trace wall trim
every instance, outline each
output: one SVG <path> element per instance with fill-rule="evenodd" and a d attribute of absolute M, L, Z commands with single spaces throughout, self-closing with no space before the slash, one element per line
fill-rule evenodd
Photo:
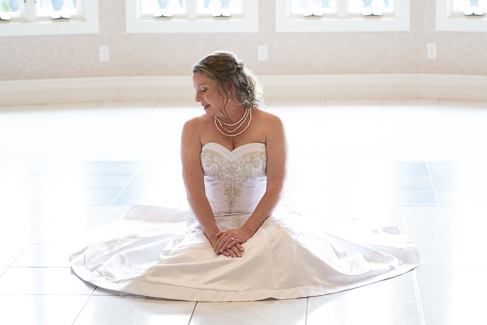
<path fill-rule="evenodd" d="M 264 88 L 266 99 L 278 98 L 283 99 L 362 98 L 430 98 L 472 100 L 487 100 L 487 76 L 473 75 L 413 74 L 368 74 L 356 75 L 348 74 L 346 75 L 268 75 L 259 76 L 260 81 Z M 191 76 L 154 76 L 152 77 L 110 77 L 88 78 L 0 81 L 0 106 L 68 102 L 134 100 L 138 101 L 142 100 L 185 101 L 194 99 L 194 92 Z"/>

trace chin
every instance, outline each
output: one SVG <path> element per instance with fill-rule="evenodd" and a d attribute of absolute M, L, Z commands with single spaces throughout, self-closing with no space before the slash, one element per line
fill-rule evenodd
<path fill-rule="evenodd" d="M 213 118 L 217 115 L 213 112 L 209 111 L 205 111 L 205 115 L 210 118 Z"/>
<path fill-rule="evenodd" d="M 209 116 L 213 117 L 217 115 L 217 112 L 211 108 L 209 108 L 205 110 L 205 114 Z"/>

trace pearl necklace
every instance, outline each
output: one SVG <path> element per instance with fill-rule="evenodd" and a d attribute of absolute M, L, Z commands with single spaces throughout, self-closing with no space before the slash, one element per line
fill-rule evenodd
<path fill-rule="evenodd" d="M 217 116 L 215 117 L 218 121 L 220 125 L 233 126 L 237 125 L 238 123 L 243 124 L 243 120 L 245 120 L 250 111 L 250 108 L 246 108 L 244 114 L 241 119 L 237 122 L 232 124 L 226 123 L 218 117 Z M 231 131 L 227 130 L 229 132 L 233 132 L 235 131 Z M 238 128 L 242 125 L 240 125 L 236 128 Z"/>
<path fill-rule="evenodd" d="M 226 123 L 221 119 L 219 117 L 215 117 L 215 118 L 222 129 L 230 133 L 232 133 L 238 130 L 243 124 L 245 120 L 249 114 L 250 110 L 250 108 L 246 108 L 244 114 L 240 120 L 235 123 L 232 124 Z M 223 125 L 228 126 L 234 126 L 236 125 L 239 124 L 235 129 L 236 130 L 229 130 L 224 127 L 223 126 Z"/>
<path fill-rule="evenodd" d="M 215 121 L 215 125 L 219 132 L 223 135 L 229 137 L 235 137 L 245 132 L 250 125 L 251 119 L 252 119 L 251 108 L 247 107 L 249 108 L 246 108 L 245 112 L 242 118 L 237 122 L 232 124 L 226 123 L 218 117 L 215 116 L 214 121 Z M 241 128 L 247 118 L 248 115 L 249 118 L 248 123 L 246 127 L 240 132 L 236 134 L 231 134 L 231 133 L 235 132 L 240 128 Z M 228 126 L 234 126 L 236 125 L 239 124 L 234 130 L 230 130 L 226 129 L 223 125 Z M 222 129 L 229 133 L 229 134 L 225 134 L 222 130 Z"/>

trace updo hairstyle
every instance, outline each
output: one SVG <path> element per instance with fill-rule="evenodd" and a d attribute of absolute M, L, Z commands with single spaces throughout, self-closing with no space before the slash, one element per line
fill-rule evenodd
<path fill-rule="evenodd" d="M 243 61 L 239 60 L 236 55 L 230 52 L 215 52 L 200 60 L 198 63 L 193 66 L 192 73 L 201 72 L 211 79 L 217 81 L 218 91 L 224 100 L 221 109 L 222 113 L 226 116 L 225 106 L 227 102 L 221 91 L 225 91 L 225 86 L 230 86 L 234 84 L 237 102 L 247 108 L 263 107 L 262 88 L 252 71 L 246 68 Z"/>

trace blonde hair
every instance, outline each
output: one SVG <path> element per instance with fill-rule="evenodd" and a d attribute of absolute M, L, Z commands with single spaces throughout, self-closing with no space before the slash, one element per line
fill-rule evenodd
<path fill-rule="evenodd" d="M 246 107 L 252 108 L 256 107 L 263 108 L 262 88 L 257 79 L 251 70 L 247 69 L 243 61 L 239 60 L 236 55 L 230 52 L 215 52 L 202 59 L 193 66 L 192 73 L 200 72 L 204 74 L 209 78 L 217 81 L 218 91 L 223 99 L 224 97 L 220 90 L 226 88 L 224 87 L 234 85 L 238 103 Z M 225 99 L 220 109 L 225 116 L 227 116 L 225 108 L 227 102 Z"/>

